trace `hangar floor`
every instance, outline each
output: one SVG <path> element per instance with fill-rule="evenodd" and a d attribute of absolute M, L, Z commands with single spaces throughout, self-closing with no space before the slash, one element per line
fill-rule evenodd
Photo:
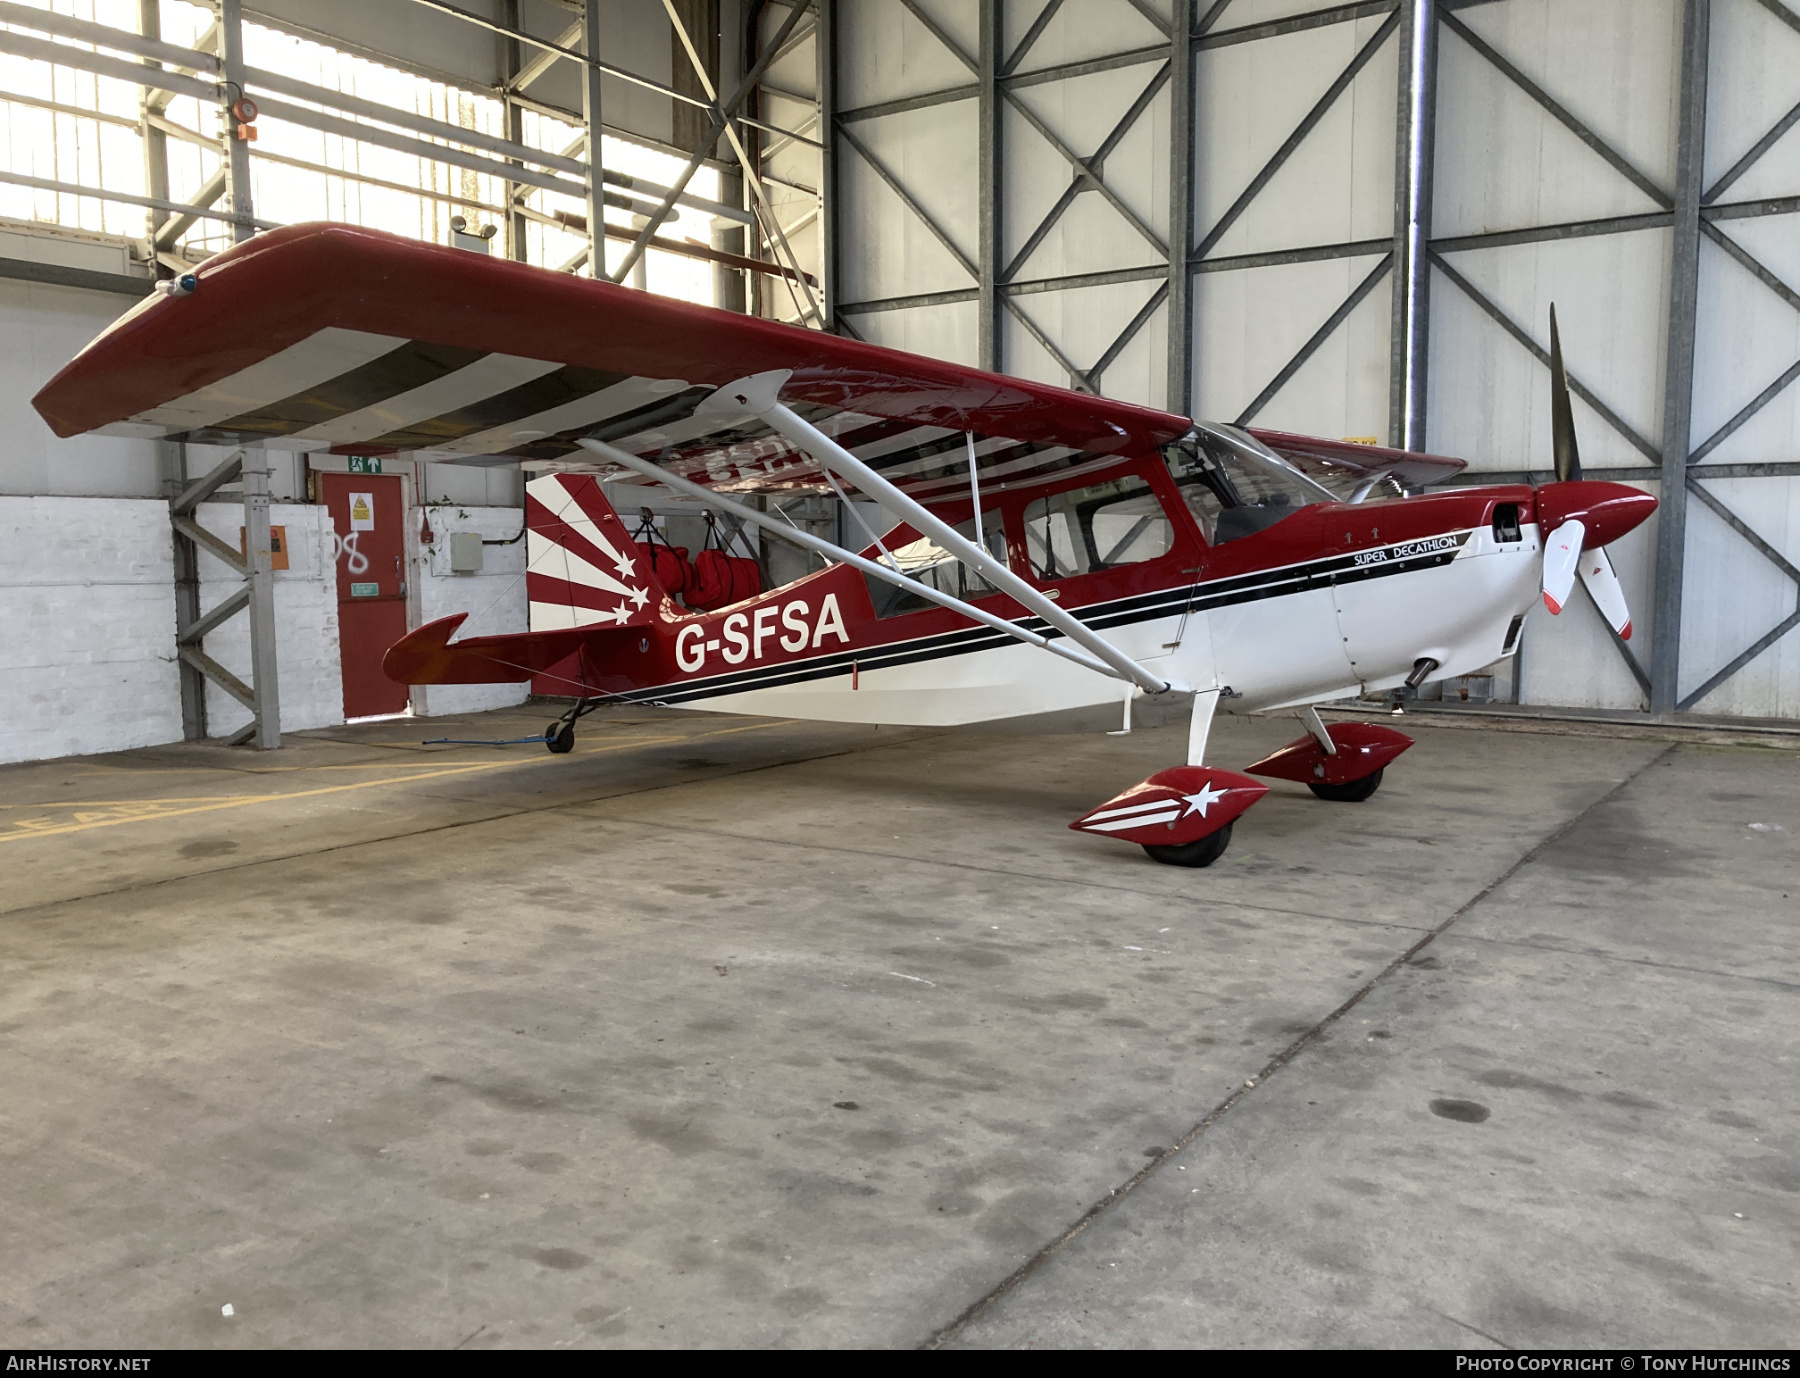
<path fill-rule="evenodd" d="M 1277 784 L 1211 871 L 1179 871 L 1061 825 L 1112 791 L 1179 758 L 1180 732 L 1041 739 L 866 729 L 630 711 L 589 718 L 575 753 L 420 746 L 417 722 L 297 735 L 280 755 L 175 747 L 0 770 L 0 911 L 0 1346 L 1139 1345 L 1771 1345 L 1791 1343 L 1799 1307 L 1800 753 L 1595 727 L 1548 734 L 1412 716 L 1419 743 L 1367 805 L 1329 805 Z M 1221 721 L 1212 759 L 1238 764 L 1295 735 L 1295 723 Z M 542 727 L 540 710 L 431 725 L 459 736 L 511 736 Z"/>

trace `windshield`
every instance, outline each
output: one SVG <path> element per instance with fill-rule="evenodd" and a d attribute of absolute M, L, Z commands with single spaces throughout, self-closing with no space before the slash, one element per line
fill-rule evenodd
<path fill-rule="evenodd" d="M 1266 529 L 1307 505 L 1338 501 L 1334 495 L 1238 427 L 1201 423 L 1179 441 L 1163 448 L 1164 459 L 1209 545 L 1216 546 Z"/>

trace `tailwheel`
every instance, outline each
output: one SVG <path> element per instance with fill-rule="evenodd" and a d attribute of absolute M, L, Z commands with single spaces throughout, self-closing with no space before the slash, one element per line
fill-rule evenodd
<path fill-rule="evenodd" d="M 1319 798 L 1334 802 L 1362 802 L 1374 794 L 1382 781 L 1383 769 L 1379 768 L 1370 774 L 1360 779 L 1344 784 L 1334 784 L 1309 782 L 1308 787 Z"/>
<path fill-rule="evenodd" d="M 566 754 L 572 751 L 575 739 L 575 728 L 573 722 L 560 720 L 549 725 L 545 732 L 545 745 L 552 754 Z"/>
<path fill-rule="evenodd" d="M 1166 864 L 1197 868 L 1209 866 L 1225 852 L 1231 836 L 1233 824 L 1227 823 L 1222 828 L 1190 843 L 1176 845 L 1142 844 L 1145 851 L 1154 860 Z"/>

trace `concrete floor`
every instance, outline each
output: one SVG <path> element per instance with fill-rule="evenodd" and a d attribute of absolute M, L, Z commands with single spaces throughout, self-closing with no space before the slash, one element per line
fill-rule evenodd
<path fill-rule="evenodd" d="M 299 735 L 280 755 L 180 746 L 0 770 L 0 1346 L 1139 1345 L 1788 1345 L 1799 1320 L 1800 752 L 1598 729 L 1537 733 L 1412 716 L 1418 743 L 1367 805 L 1328 805 L 1278 783 L 1212 870 L 1184 872 L 1062 825 L 1111 792 L 1180 758 L 1181 732 L 1029 739 L 852 728 L 638 711 L 589 718 L 576 753 L 419 746 L 420 723 Z M 1296 734 L 1295 723 L 1222 720 L 1211 759 L 1239 765 Z M 482 738 L 538 729 L 536 710 L 429 727 Z"/>

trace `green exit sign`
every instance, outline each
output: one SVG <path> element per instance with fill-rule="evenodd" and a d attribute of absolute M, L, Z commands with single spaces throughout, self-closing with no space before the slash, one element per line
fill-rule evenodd
<path fill-rule="evenodd" d="M 348 472 L 352 474 L 377 475 L 382 474 L 382 463 L 380 458 L 368 456 L 349 456 L 348 461 Z"/>

